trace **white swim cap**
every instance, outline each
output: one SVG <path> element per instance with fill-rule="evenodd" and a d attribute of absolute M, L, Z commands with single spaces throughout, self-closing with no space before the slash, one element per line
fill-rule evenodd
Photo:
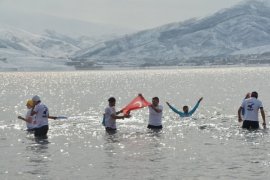
<path fill-rule="evenodd" d="M 36 95 L 35 96 L 34 95 L 32 99 L 35 103 L 36 102 L 40 101 L 40 97 Z"/>

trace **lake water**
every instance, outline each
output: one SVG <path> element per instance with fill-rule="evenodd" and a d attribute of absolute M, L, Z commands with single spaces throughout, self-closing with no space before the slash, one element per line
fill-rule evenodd
<path fill-rule="evenodd" d="M 0 159 L 0 179 L 117 179 L 147 179 L 151 180 L 158 179 L 268 179 L 270 174 L 270 137 L 269 130 L 247 131 L 241 129 L 236 116 L 238 108 L 246 93 L 254 90 L 258 91 L 265 108 L 268 127 L 270 100 L 269 85 L 270 67 L 252 67 L 248 68 L 221 68 L 141 70 L 52 72 L 24 72 L 0 73 Z M 107 105 L 107 99 L 111 96 L 116 97 L 118 110 L 124 106 L 140 92 L 149 102 L 154 95 L 160 97 L 160 104 L 164 105 L 163 120 L 163 130 L 158 133 L 147 130 L 148 108 L 132 112 L 132 118 L 117 121 L 118 131 L 114 136 L 106 134 L 101 123 L 102 116 L 104 109 Z M 25 106 L 26 100 L 37 94 L 41 96 L 43 102 L 49 107 L 51 115 L 63 115 L 68 116 L 69 120 L 50 120 L 50 128 L 47 141 L 36 141 L 31 134 L 26 134 L 24 122 L 15 118 L 19 115 L 24 115 L 26 111 Z M 204 98 L 199 108 L 192 118 L 181 119 L 166 106 L 165 102 L 167 101 L 179 108 L 185 105 L 193 106 L 200 97 Z"/>

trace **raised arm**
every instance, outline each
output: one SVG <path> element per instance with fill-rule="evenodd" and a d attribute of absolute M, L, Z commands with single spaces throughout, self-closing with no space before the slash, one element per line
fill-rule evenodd
<path fill-rule="evenodd" d="M 189 116 L 191 116 L 196 110 L 199 106 L 200 102 L 202 101 L 203 97 L 201 97 L 193 108 L 189 113 Z"/>
<path fill-rule="evenodd" d="M 162 112 L 162 109 L 160 109 L 152 105 L 149 105 L 154 111 L 158 113 Z"/>
<path fill-rule="evenodd" d="M 184 113 L 178 110 L 172 106 L 167 102 L 166 103 L 173 112 L 177 113 L 180 117 L 184 117 L 185 116 Z"/>

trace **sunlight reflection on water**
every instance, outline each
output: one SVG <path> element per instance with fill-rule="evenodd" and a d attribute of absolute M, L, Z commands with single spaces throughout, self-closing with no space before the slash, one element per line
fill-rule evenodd
<path fill-rule="evenodd" d="M 0 139 L 1 157 L 0 174 L 4 179 L 31 178 L 53 179 L 57 177 L 61 179 L 72 179 L 76 178 L 87 179 L 152 179 L 169 179 L 190 178 L 215 179 L 219 178 L 226 179 L 244 178 L 255 175 L 261 179 L 269 176 L 268 170 L 270 162 L 269 145 L 269 134 L 267 129 L 250 132 L 240 129 L 237 120 L 236 111 L 247 91 L 258 90 L 265 107 L 269 107 L 270 101 L 269 88 L 265 83 L 270 74 L 270 70 L 266 68 L 229 68 L 225 69 L 218 68 L 214 69 L 191 69 L 157 70 L 107 71 L 72 72 L 44 72 L 0 73 L 0 110 L 1 114 L 0 123 Z M 108 97 L 113 96 L 117 99 L 117 110 L 121 108 L 139 93 L 142 93 L 149 100 L 154 96 L 160 97 L 161 103 L 164 107 L 163 118 L 164 129 L 159 132 L 153 132 L 147 129 L 148 112 L 147 108 L 132 112 L 132 118 L 118 121 L 118 132 L 113 135 L 106 134 L 101 123 L 102 116 Z M 68 116 L 68 120 L 50 120 L 50 128 L 47 141 L 36 141 L 31 134 L 27 134 L 24 130 L 26 124 L 16 119 L 17 115 L 22 115 L 26 112 L 25 101 L 36 94 L 40 95 L 44 103 L 49 107 L 51 115 L 61 115 Z M 164 102 L 168 101 L 179 108 L 186 104 L 192 107 L 201 95 L 205 98 L 195 115 L 191 118 L 181 119 L 167 108 Z"/>

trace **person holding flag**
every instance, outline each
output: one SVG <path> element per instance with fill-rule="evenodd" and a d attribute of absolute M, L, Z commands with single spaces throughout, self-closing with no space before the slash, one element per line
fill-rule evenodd
<path fill-rule="evenodd" d="M 146 101 L 142 94 L 138 94 L 138 96 L 134 99 L 125 107 L 122 110 L 124 114 L 128 114 L 133 110 L 140 109 L 144 107 L 149 107 L 149 120 L 147 128 L 152 129 L 162 129 L 162 112 L 163 108 L 160 104 L 159 106 L 159 99 L 158 97 L 154 97 L 152 100 L 152 105 L 150 102 Z"/>
<path fill-rule="evenodd" d="M 161 105 L 159 105 L 159 98 L 157 97 L 153 97 L 152 100 L 152 104 L 148 106 L 149 108 L 149 120 L 147 128 L 149 129 L 156 130 L 161 130 L 163 128 L 162 124 L 162 120 L 163 106 Z"/>
<path fill-rule="evenodd" d="M 104 125 L 107 133 L 111 134 L 115 133 L 117 129 L 116 126 L 116 119 L 120 119 L 129 118 L 131 117 L 129 113 L 127 113 L 122 116 L 119 116 L 117 115 L 123 112 L 123 110 L 116 112 L 115 108 L 116 100 L 114 97 L 110 97 L 108 100 L 109 103 L 105 110 L 104 117 Z"/>

